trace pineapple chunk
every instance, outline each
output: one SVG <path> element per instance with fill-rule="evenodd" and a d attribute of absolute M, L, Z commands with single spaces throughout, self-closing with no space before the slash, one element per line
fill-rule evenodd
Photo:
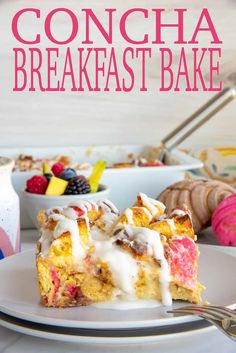
<path fill-rule="evenodd" d="M 53 176 L 50 180 L 50 181 L 46 190 L 45 195 L 54 196 L 58 196 L 64 194 L 65 191 L 67 187 L 68 183 L 68 182 L 64 180 Z"/>

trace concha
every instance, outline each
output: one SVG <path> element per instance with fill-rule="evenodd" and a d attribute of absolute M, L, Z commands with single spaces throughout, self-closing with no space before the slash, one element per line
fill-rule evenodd
<path fill-rule="evenodd" d="M 210 225 L 211 221 L 211 217 L 214 211 L 223 199 L 235 193 L 234 188 L 220 181 L 201 179 L 195 180 L 186 180 L 173 184 L 167 188 L 157 196 L 157 199 L 165 204 L 167 215 L 175 208 L 182 208 L 185 204 L 191 212 L 194 230 L 196 234 L 200 232 Z"/>

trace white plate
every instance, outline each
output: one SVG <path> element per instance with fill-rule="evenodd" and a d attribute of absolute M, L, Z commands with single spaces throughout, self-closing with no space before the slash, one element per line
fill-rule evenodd
<path fill-rule="evenodd" d="M 137 328 L 154 327 L 178 324 L 198 320 L 190 315 L 185 315 L 174 316 L 166 313 L 166 308 L 162 306 L 150 309 L 143 309 L 120 311 L 101 309 L 90 307 L 67 308 L 67 309 L 46 308 L 41 305 L 39 295 L 36 276 L 35 261 L 34 251 L 28 251 L 5 259 L 0 261 L 0 311 L 9 315 L 22 319 L 31 321 L 36 323 L 75 328 L 103 329 L 128 329 Z M 201 246 L 201 253 L 199 265 L 200 275 L 200 280 L 207 288 L 203 295 L 203 300 L 207 300 L 212 303 L 225 306 L 236 307 L 236 258 L 217 251 L 216 249 L 208 246 Z M 176 307 L 184 304 L 177 301 L 173 306 Z"/>
<path fill-rule="evenodd" d="M 8 329 L 24 334 L 32 336 L 66 342 L 73 342 L 88 345 L 105 345 L 109 344 L 116 345 L 150 343 L 154 343 L 162 341 L 170 341 L 176 339 L 183 339 L 191 334 L 191 337 L 208 333 L 215 329 L 215 328 L 202 320 L 195 323 L 190 323 L 179 325 L 167 326 L 161 330 L 156 328 L 147 328 L 143 330 L 123 330 L 124 334 L 120 334 L 120 330 L 87 330 L 72 328 L 63 328 L 61 327 L 38 324 L 22 320 L 0 313 L 0 325 Z"/>

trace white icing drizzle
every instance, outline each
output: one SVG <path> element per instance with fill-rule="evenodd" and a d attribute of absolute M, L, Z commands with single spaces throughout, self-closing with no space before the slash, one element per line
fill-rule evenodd
<path fill-rule="evenodd" d="M 168 306 L 172 304 L 172 300 L 171 295 L 169 289 L 169 283 L 171 278 L 169 266 L 167 260 L 165 259 L 163 246 L 161 240 L 160 235 L 158 232 L 151 230 L 147 228 L 139 227 L 133 227 L 125 224 L 125 228 L 128 234 L 132 234 L 136 240 L 138 239 L 142 242 L 147 244 L 148 248 L 148 255 L 152 256 L 156 259 L 161 261 L 160 278 L 161 289 L 162 297 L 162 301 L 164 305 Z"/>
<path fill-rule="evenodd" d="M 118 247 L 113 243 L 114 239 L 111 239 L 107 241 L 98 241 L 94 244 L 95 246 L 95 251 L 93 255 L 94 258 L 98 258 L 102 261 L 108 264 L 110 269 L 115 286 L 116 286 L 123 292 L 123 296 L 127 296 L 135 297 L 135 283 L 137 278 L 138 272 L 138 265 L 135 259 L 128 253 Z"/>
<path fill-rule="evenodd" d="M 66 217 L 70 219 L 76 220 L 78 217 L 77 213 L 76 212 L 73 208 L 69 207 L 67 207 L 63 209 L 61 213 Z"/>
<path fill-rule="evenodd" d="M 125 217 L 126 216 L 128 223 L 128 224 L 132 225 L 134 224 L 133 215 L 133 209 L 142 209 L 144 213 L 148 216 L 148 220 L 151 221 L 152 219 L 152 215 L 151 213 L 147 208 L 143 207 L 133 207 L 132 209 L 130 208 L 126 208 L 124 212 Z"/>
<path fill-rule="evenodd" d="M 147 207 L 150 212 L 151 212 L 152 216 L 156 217 L 160 216 L 162 212 L 161 211 L 165 212 L 165 208 L 164 204 L 159 201 L 149 198 L 148 196 L 142 193 L 139 193 L 139 195 L 141 199 L 144 206 Z"/>
<path fill-rule="evenodd" d="M 97 241 L 106 240 L 109 238 L 107 234 L 104 230 L 100 228 L 96 225 L 94 225 L 91 230 L 91 234 L 90 232 L 91 237 L 90 240 L 91 238 L 91 243 L 93 243 Z"/>
<path fill-rule="evenodd" d="M 92 206 L 95 210 L 96 211 L 100 210 L 99 209 L 99 208 L 98 204 L 92 201 L 89 201 Z"/>
<path fill-rule="evenodd" d="M 96 226 L 107 235 L 108 238 L 110 233 L 111 234 L 113 230 L 115 224 L 117 223 L 118 219 L 118 215 L 113 213 L 104 213 L 96 222 Z M 92 229 L 92 237 L 93 235 L 94 226 Z"/>
<path fill-rule="evenodd" d="M 161 286 L 162 297 L 162 301 L 163 305 L 167 306 L 171 306 L 172 304 L 172 297 L 169 289 L 169 285 L 171 278 L 169 265 L 164 256 L 161 260 L 161 270 L 159 279 Z"/>
<path fill-rule="evenodd" d="M 167 222 L 171 230 L 172 234 L 175 234 L 176 230 L 175 222 L 174 219 L 166 219 L 165 221 Z"/>
<path fill-rule="evenodd" d="M 171 213 L 171 215 L 184 216 L 188 213 L 187 212 L 183 210 L 179 209 L 174 209 Z"/>
<path fill-rule="evenodd" d="M 90 221 L 88 217 L 84 216 L 83 216 L 78 219 L 82 219 L 85 220 L 86 224 L 87 231 L 90 236 Z"/>
<path fill-rule="evenodd" d="M 44 257 L 47 256 L 48 253 L 53 240 L 53 234 L 50 230 L 44 229 L 42 232 L 41 239 L 40 237 L 39 241 L 41 245 L 41 253 Z"/>
<path fill-rule="evenodd" d="M 86 215 L 91 211 L 92 211 L 93 207 L 96 211 L 98 211 L 98 207 L 96 203 L 88 201 L 82 200 L 78 201 L 76 201 L 72 203 L 71 203 L 68 205 L 72 207 L 74 206 L 80 208 L 84 213 Z"/>
<path fill-rule="evenodd" d="M 65 216 L 63 214 L 53 213 L 48 217 L 51 219 L 55 221 L 60 221 L 65 219 Z"/>
<path fill-rule="evenodd" d="M 167 217 L 168 216 L 164 213 L 163 215 L 157 218 L 157 221 L 162 221 L 166 219 Z"/>
<path fill-rule="evenodd" d="M 111 212 L 111 211 L 115 213 L 115 214 L 119 214 L 119 212 L 115 205 L 109 200 L 105 199 L 107 200 L 99 201 L 97 202 L 98 206 L 100 206 L 104 212 Z"/>
<path fill-rule="evenodd" d="M 145 207 L 141 207 L 141 208 L 145 213 L 148 217 L 149 221 L 153 220 L 152 219 L 152 215 L 150 211 Z"/>
<path fill-rule="evenodd" d="M 47 209 L 45 212 L 45 214 L 49 217 L 51 217 L 49 216 L 53 214 L 56 213 L 55 210 L 56 211 L 58 212 L 57 213 L 61 213 L 63 209 L 63 207 L 55 207 L 52 209 Z"/>
<path fill-rule="evenodd" d="M 186 209 L 187 210 L 178 209 L 174 209 L 171 213 L 170 217 L 179 216 L 185 217 L 187 214 L 192 224 L 192 216 L 190 211 Z"/>
<path fill-rule="evenodd" d="M 144 300 L 140 299 L 132 300 L 126 300 L 126 301 L 115 298 L 115 299 L 109 301 L 92 304 L 93 307 L 105 309 L 118 310 L 131 310 L 140 309 L 155 308 L 161 306 L 160 302 L 156 300 Z"/>
<path fill-rule="evenodd" d="M 133 217 L 133 213 L 132 209 L 128 208 L 127 208 L 124 213 L 127 220 L 128 224 L 132 225 L 134 224 Z"/>
<path fill-rule="evenodd" d="M 65 220 L 60 220 L 57 224 L 53 234 L 55 239 L 61 236 L 63 233 L 68 232 L 70 233 L 72 244 L 72 253 L 73 259 L 76 263 L 85 257 L 85 250 L 82 245 L 80 239 L 79 227 L 76 221 L 68 219 L 63 219 Z"/>

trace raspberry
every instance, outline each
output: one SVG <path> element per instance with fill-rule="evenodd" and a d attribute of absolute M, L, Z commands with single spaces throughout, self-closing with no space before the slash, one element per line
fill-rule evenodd
<path fill-rule="evenodd" d="M 27 181 L 27 191 L 31 193 L 38 194 L 45 194 L 45 192 L 47 188 L 48 182 L 45 176 L 34 176 L 28 180 Z"/>
<path fill-rule="evenodd" d="M 58 162 L 54 164 L 53 165 L 51 169 L 54 175 L 54 176 L 59 177 L 62 172 L 63 172 L 65 168 L 63 164 L 59 162 Z"/>
<path fill-rule="evenodd" d="M 84 211 L 79 208 L 80 207 L 75 206 L 71 206 L 74 210 L 76 213 L 78 217 L 80 217 L 84 215 Z"/>
<path fill-rule="evenodd" d="M 90 193 L 91 190 L 90 185 L 87 180 L 84 176 L 76 176 L 70 180 L 66 190 L 65 193 L 65 194 L 69 195 L 86 194 Z"/>

